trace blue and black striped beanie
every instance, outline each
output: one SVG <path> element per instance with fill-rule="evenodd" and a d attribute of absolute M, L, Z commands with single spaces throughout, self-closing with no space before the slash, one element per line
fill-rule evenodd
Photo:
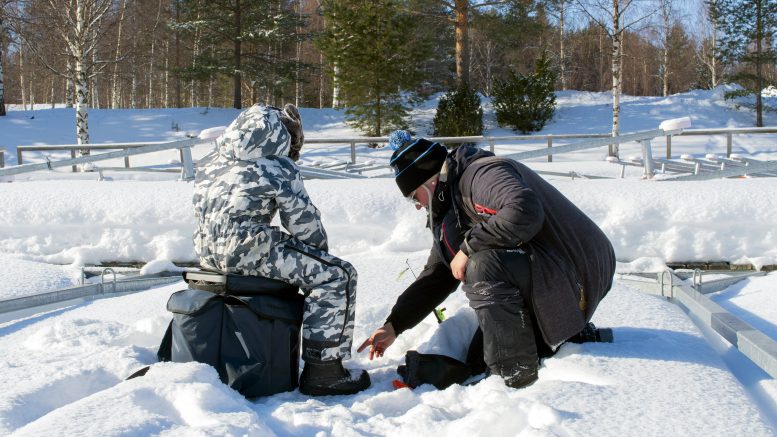
<path fill-rule="evenodd" d="M 394 131 L 389 137 L 389 144 L 395 150 L 390 159 L 390 165 L 395 173 L 395 180 L 402 193 L 406 197 L 434 175 L 440 172 L 442 166 L 447 156 L 447 149 L 438 143 L 421 138 L 413 140 L 406 131 Z"/>

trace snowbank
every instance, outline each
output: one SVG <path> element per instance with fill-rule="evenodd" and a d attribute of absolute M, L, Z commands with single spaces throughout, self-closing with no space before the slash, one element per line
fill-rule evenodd
<path fill-rule="evenodd" d="M 430 386 L 395 391 L 391 385 L 406 348 L 454 354 L 474 331 L 473 316 L 462 293 L 455 293 L 445 304 L 451 317 L 439 327 L 432 316 L 400 337 L 382 360 L 368 361 L 366 354 L 356 355 L 352 366 L 368 367 L 374 383 L 369 390 L 353 396 L 308 398 L 295 391 L 249 402 L 219 382 L 215 370 L 199 364 L 154 364 L 146 376 L 124 382 L 125 378 L 140 367 L 155 362 L 155 351 L 169 317 L 163 306 L 167 298 L 181 283 L 127 296 L 100 300 L 0 325 L 0 435 L 259 435 L 494 435 L 770 435 L 769 416 L 763 416 L 693 324 L 673 304 L 617 285 L 603 302 L 593 321 L 614 328 L 615 344 L 564 345 L 556 356 L 543 362 L 537 383 L 524 390 L 509 389 L 496 376 L 471 387 L 454 386 L 440 392 Z M 405 253 L 386 254 L 353 258 L 360 275 L 355 341 L 361 341 L 384 320 L 397 293 L 411 280 L 407 275 L 396 281 L 391 278 L 405 266 Z M 409 264 L 422 265 L 425 253 L 410 255 Z"/>
<path fill-rule="evenodd" d="M 137 181 L 71 181 L 45 181 L 19 182 L 4 185 L 0 193 L 0 204 L 16 206 L 0 210 L 0 253 L 29 260 L 55 264 L 97 264 L 110 261 L 148 262 L 154 260 L 196 262 L 191 237 L 195 225 L 191 203 L 192 184 L 172 181 L 141 182 Z M 727 261 L 743 263 L 754 260 L 761 264 L 777 263 L 777 232 L 773 226 L 777 213 L 777 201 L 771 179 L 744 179 L 697 182 L 669 182 L 626 180 L 561 180 L 551 182 L 593 219 L 612 240 L 619 261 L 628 262 L 643 257 L 659 258 L 665 262 L 692 261 Z M 424 229 L 425 215 L 404 202 L 390 179 L 350 181 L 308 181 L 305 186 L 321 211 L 334 253 L 347 257 L 365 253 L 410 252 L 428 249 L 432 241 Z"/>

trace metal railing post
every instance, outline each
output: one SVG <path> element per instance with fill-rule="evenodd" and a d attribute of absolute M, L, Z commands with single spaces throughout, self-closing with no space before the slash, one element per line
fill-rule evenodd
<path fill-rule="evenodd" d="M 124 159 L 124 164 L 125 168 L 130 168 L 130 163 L 129 156 L 125 156 Z M 127 151 L 129 149 L 125 148 L 123 150 Z"/>
<path fill-rule="evenodd" d="M 548 149 L 550 149 L 554 146 L 553 145 L 552 135 L 547 135 L 547 145 Z M 548 153 L 547 160 L 547 162 L 552 162 L 552 154 L 550 153 Z"/>
<path fill-rule="evenodd" d="M 5 166 L 4 159 L 4 150 L 0 149 L 0 168 L 2 168 Z"/>
<path fill-rule="evenodd" d="M 355 164 L 356 162 L 356 153 L 355 142 L 351 141 L 350 144 L 351 160 L 351 164 Z"/>
<path fill-rule="evenodd" d="M 489 148 L 490 152 L 494 153 L 495 144 L 495 140 L 491 138 L 490 137 L 488 141 L 489 145 Z"/>
<path fill-rule="evenodd" d="M 195 179 L 195 174 L 193 162 L 191 152 L 191 147 L 184 147 L 179 149 L 180 151 L 182 166 L 182 170 L 181 179 L 185 181 L 190 181 Z"/>
<path fill-rule="evenodd" d="M 654 174 L 654 170 L 652 154 L 651 141 L 648 139 L 640 141 L 642 148 L 643 159 L 644 169 L 644 177 L 648 179 L 653 178 Z"/>
<path fill-rule="evenodd" d="M 22 160 L 22 149 L 17 148 L 17 165 L 22 165 L 23 161 Z"/>
<path fill-rule="evenodd" d="M 732 152 L 732 132 L 731 134 L 730 132 L 726 134 L 727 148 L 726 156 L 729 157 L 731 156 Z"/>
<path fill-rule="evenodd" d="M 75 149 L 72 149 L 71 152 L 71 159 L 75 159 L 76 157 L 76 153 Z M 78 171 L 78 169 L 77 165 L 73 165 L 72 168 L 72 172 L 74 173 Z"/>
<path fill-rule="evenodd" d="M 672 136 L 670 135 L 666 135 L 666 159 L 671 159 L 672 140 Z"/>

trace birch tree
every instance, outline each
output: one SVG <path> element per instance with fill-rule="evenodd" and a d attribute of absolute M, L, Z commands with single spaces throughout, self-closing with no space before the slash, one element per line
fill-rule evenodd
<path fill-rule="evenodd" d="M 567 17 L 573 4 L 571 0 L 547 0 L 547 7 L 548 13 L 557 20 L 558 26 L 558 57 L 559 77 L 562 90 L 567 90 L 567 73 L 566 64 L 567 66 L 566 48 L 565 44 L 566 42 Z"/>
<path fill-rule="evenodd" d="M 707 23 L 707 40 L 701 46 L 701 51 L 700 56 L 702 62 L 709 71 L 711 88 L 715 88 L 718 84 L 719 77 L 718 74 L 719 69 L 718 60 L 719 55 L 718 50 L 718 4 L 718 0 L 708 0 L 704 2 L 704 13 Z"/>
<path fill-rule="evenodd" d="M 102 33 L 101 27 L 112 4 L 112 0 L 47 0 L 44 4 L 49 24 L 64 46 L 68 61 L 72 68 L 72 75 L 74 83 L 76 114 L 76 140 L 79 145 L 89 143 L 88 113 L 89 105 L 89 87 L 91 76 L 96 75 L 95 64 L 95 52 Z M 70 76 L 70 71 L 63 72 L 40 56 L 39 57 L 51 71 L 64 77 Z M 89 149 L 80 149 L 80 155 L 89 155 Z"/>
<path fill-rule="evenodd" d="M 5 43 L 5 36 L 6 32 L 5 21 L 5 9 L 7 5 L 8 1 L 0 1 L 0 116 L 6 116 L 5 101 L 4 74 L 3 66 Z"/>
<path fill-rule="evenodd" d="M 637 0 L 581 0 L 577 0 L 580 7 L 609 37 L 611 41 L 612 111 L 612 136 L 617 137 L 620 132 L 620 98 L 622 91 L 622 77 L 623 41 L 627 30 L 635 27 L 641 22 L 651 16 L 654 11 L 640 11 L 634 6 Z M 609 156 L 618 156 L 618 143 L 611 145 L 609 152 Z"/>
<path fill-rule="evenodd" d="M 121 49 L 122 33 L 126 8 L 126 0 L 121 0 L 121 3 L 118 22 L 117 38 L 112 79 L 111 92 L 111 108 L 115 109 L 119 108 L 121 102 L 119 84 L 119 60 L 121 56 Z"/>

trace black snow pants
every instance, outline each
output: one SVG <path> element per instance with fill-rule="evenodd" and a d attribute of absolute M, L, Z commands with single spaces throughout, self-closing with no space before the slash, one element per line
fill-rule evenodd
<path fill-rule="evenodd" d="M 540 357 L 552 355 L 552 350 L 542 339 L 531 304 L 531 268 L 529 255 L 522 250 L 518 249 L 495 249 L 476 252 L 469 258 L 463 290 L 477 316 L 479 328 L 473 339 L 468 356 L 468 362 L 474 361 L 482 343 L 482 357 L 490 372 L 502 376 L 507 384 L 514 387 L 523 387 L 536 380 Z"/>

